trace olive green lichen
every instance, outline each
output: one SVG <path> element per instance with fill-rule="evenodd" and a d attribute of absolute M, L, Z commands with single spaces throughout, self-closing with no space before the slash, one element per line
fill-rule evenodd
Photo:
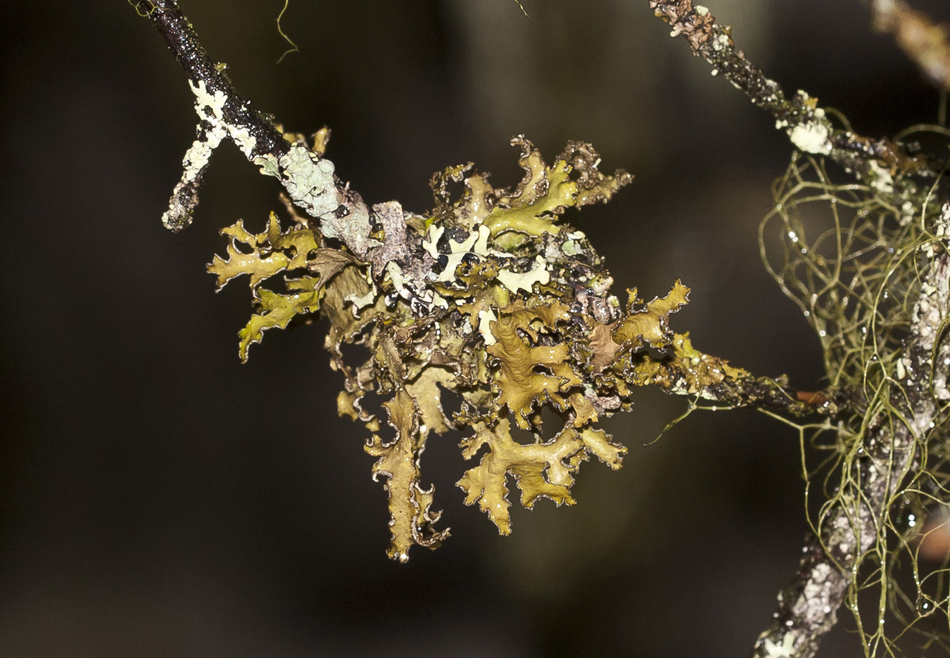
<path fill-rule="evenodd" d="M 326 246 L 326 223 L 295 216 L 295 224 L 283 229 L 273 213 L 264 231 L 253 235 L 240 221 L 222 232 L 232 239 L 225 258 L 217 257 L 209 267 L 221 287 L 238 275 L 248 274 L 257 312 L 240 334 L 241 359 L 268 328 L 285 327 L 296 317 L 319 312 L 331 321 L 326 342 L 333 364 L 346 378 L 338 400 L 339 412 L 363 423 L 370 436 L 364 449 L 376 459 L 372 476 L 385 482 L 391 517 L 390 557 L 406 561 L 411 545 L 435 547 L 449 534 L 434 527 L 439 515 L 431 508 L 434 491 L 423 479 L 420 459 L 430 436 L 458 429 L 471 433 L 460 444 L 465 459 L 480 459 L 458 482 L 468 504 L 478 504 L 504 535 L 510 532 L 508 477 L 512 477 L 527 508 L 543 497 L 570 506 L 575 472 L 592 455 L 616 470 L 627 450 L 596 426 L 603 418 L 630 407 L 633 389 L 650 384 L 672 393 L 701 397 L 725 382 L 737 388 L 757 381 L 744 371 L 694 349 L 687 336 L 669 327 L 670 315 L 687 303 L 688 289 L 678 281 L 667 295 L 644 304 L 633 290 L 626 308 L 610 293 L 611 277 L 585 236 L 560 220 L 565 210 L 607 200 L 632 178 L 622 170 L 609 177 L 598 170 L 600 156 L 587 144 L 571 142 L 549 167 L 529 141 L 519 136 L 512 143 L 521 149 L 522 181 L 512 189 L 496 189 L 469 165 L 450 167 L 432 179 L 437 207 L 425 217 L 404 213 L 398 203 L 373 205 L 376 248 L 366 261 L 346 249 Z M 340 347 L 345 343 L 365 346 L 369 358 L 362 363 L 347 362 Z M 461 410 L 449 417 L 441 402 L 448 393 L 461 398 Z M 285 275 L 284 293 L 264 287 L 278 274 Z M 464 192 L 457 200 L 448 193 L 449 182 L 461 182 Z M 514 427 L 532 438 L 515 437 Z M 546 409 L 555 420 L 542 421 Z"/>

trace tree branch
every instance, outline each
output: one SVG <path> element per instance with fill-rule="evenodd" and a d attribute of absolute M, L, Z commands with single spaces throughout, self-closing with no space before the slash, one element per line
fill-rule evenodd
<path fill-rule="evenodd" d="M 718 24 L 707 8 L 693 4 L 692 0 L 650 0 L 650 6 L 657 15 L 672 26 L 671 37 L 682 36 L 687 40 L 694 55 L 699 56 L 713 67 L 712 73 L 723 77 L 748 96 L 754 105 L 770 113 L 776 121 L 776 127 L 785 131 L 796 148 L 803 152 L 826 156 L 864 179 L 870 184 L 889 185 L 896 174 L 928 173 L 931 169 L 922 156 L 911 156 L 899 145 L 886 138 L 875 140 L 833 127 L 824 110 L 817 106 L 817 100 L 801 90 L 788 99 L 778 83 L 770 79 L 747 59 L 743 51 L 737 49 L 731 35 L 731 27 Z"/>
<path fill-rule="evenodd" d="M 184 70 L 196 99 L 196 111 L 199 117 L 198 138 L 185 156 L 183 178 L 176 187 L 163 221 L 170 229 L 178 231 L 190 224 L 198 199 L 198 191 L 212 152 L 225 137 L 230 138 L 263 173 L 279 178 L 295 204 L 320 222 L 319 227 L 324 236 L 340 239 L 357 257 L 365 258 L 370 250 L 381 245 L 370 237 L 374 227 L 369 210 L 358 195 L 336 177 L 333 164 L 300 140 L 288 141 L 267 116 L 251 107 L 251 102 L 239 94 L 224 72 L 224 66 L 215 64 L 200 43 L 194 30 L 179 8 L 176 0 L 143 0 L 136 8 L 143 9 L 155 28 L 162 36 Z"/>
<path fill-rule="evenodd" d="M 864 556 L 870 551 L 887 550 L 879 544 L 881 529 L 899 486 L 919 468 L 918 449 L 938 418 L 938 401 L 950 398 L 946 386 L 948 345 L 935 343 L 950 312 L 950 265 L 945 246 L 950 207 L 944 206 L 936 234 L 940 240 L 928 245 L 927 261 L 921 264 L 920 296 L 915 305 L 910 331 L 901 348 L 897 379 L 892 379 L 887 407 L 872 418 L 855 450 L 861 449 L 864 457 L 845 463 L 841 490 L 823 510 L 817 525 L 818 536 L 809 536 L 795 581 L 779 597 L 779 609 L 771 626 L 758 638 L 752 655 L 761 658 L 813 657 L 823 636 L 836 624 L 837 612 L 853 584 Z M 650 1 L 656 15 L 672 25 L 671 36 L 684 36 L 693 52 L 713 66 L 713 75 L 722 75 L 751 99 L 752 103 L 770 113 L 800 151 L 828 157 L 867 182 L 873 189 L 892 191 L 910 175 L 936 173 L 921 156 L 911 156 L 898 144 L 886 139 L 874 140 L 833 127 L 823 109 L 803 90 L 788 99 L 779 85 L 756 68 L 734 44 L 729 26 L 718 25 L 706 7 L 693 6 L 691 0 Z M 878 28 L 894 33 L 901 47 L 939 83 L 946 86 L 950 69 L 950 53 L 945 32 L 898 0 L 873 0 Z"/>

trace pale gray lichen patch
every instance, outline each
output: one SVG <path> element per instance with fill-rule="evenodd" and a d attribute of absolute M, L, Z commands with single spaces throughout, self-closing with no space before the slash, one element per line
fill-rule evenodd
<path fill-rule="evenodd" d="M 248 130 L 242 127 L 236 127 L 228 125 L 228 133 L 231 138 L 238 147 L 247 158 L 251 158 L 256 147 L 256 139 L 252 136 Z"/>
<path fill-rule="evenodd" d="M 256 157 L 252 162 L 259 167 L 261 174 L 280 178 L 280 169 L 277 157 L 270 153 L 264 154 L 266 155 Z"/>
<path fill-rule="evenodd" d="M 497 341 L 494 335 L 491 331 L 491 323 L 496 322 L 498 318 L 492 309 L 480 311 L 478 315 L 478 329 L 484 340 L 486 345 L 494 345 Z"/>
<path fill-rule="evenodd" d="M 489 248 L 490 229 L 484 225 L 479 225 L 476 230 L 470 231 L 462 241 L 448 240 L 448 253 L 439 253 L 438 244 L 445 231 L 444 227 L 431 225 L 422 243 L 423 249 L 434 258 L 444 258 L 444 264 L 441 272 L 437 274 L 433 273 L 428 278 L 441 282 L 450 282 L 455 280 L 457 269 L 462 263 L 466 256 L 472 255 L 481 258 L 492 256 L 509 258 L 510 256 Z"/>
<path fill-rule="evenodd" d="M 321 232 L 326 236 L 339 239 L 360 258 L 364 259 L 369 250 L 379 246 L 380 242 L 370 237 L 372 231 L 368 208 L 362 203 L 345 205 L 349 214 L 338 215 L 334 211 L 319 215 Z"/>
<path fill-rule="evenodd" d="M 226 134 L 226 129 L 220 125 L 212 125 L 211 129 L 202 131 L 186 153 L 183 162 L 183 180 L 194 180 L 207 167 L 214 149 L 218 147 Z"/>
<path fill-rule="evenodd" d="M 304 147 L 295 144 L 278 161 L 285 188 L 293 201 L 313 216 L 318 217 L 334 212 L 343 202 L 342 195 L 338 192 L 334 175 L 334 166 L 331 161 L 321 158 Z M 335 231 L 331 233 L 324 230 L 324 235 L 331 237 L 340 237 Z"/>
<path fill-rule="evenodd" d="M 722 51 L 726 50 L 731 47 L 732 43 L 728 35 L 722 32 L 720 32 L 713 38 L 712 42 L 712 46 L 715 51 Z"/>
<path fill-rule="evenodd" d="M 391 261 L 386 264 L 385 270 L 389 277 L 392 284 L 397 291 L 402 291 L 404 288 L 405 278 L 399 264 L 393 261 Z"/>
<path fill-rule="evenodd" d="M 186 153 L 183 159 L 183 173 L 173 192 L 168 209 L 162 216 L 162 221 L 166 228 L 177 232 L 191 224 L 194 209 L 198 202 L 198 193 L 202 175 L 209 163 L 211 155 L 228 133 L 228 128 L 223 120 L 223 110 L 227 97 L 221 90 L 211 95 L 208 91 L 204 81 L 193 82 L 189 79 L 189 84 L 196 98 L 195 109 L 201 120 L 198 126 L 198 136 Z"/>
<path fill-rule="evenodd" d="M 354 317 L 358 317 L 362 309 L 373 304 L 375 301 L 379 293 L 377 288 L 373 283 L 368 291 L 365 295 L 361 296 L 355 294 L 350 294 L 344 297 L 344 302 L 352 304 Z"/>
<path fill-rule="evenodd" d="M 341 240 L 358 258 L 364 258 L 369 250 L 380 245 L 378 241 L 370 238 L 372 230 L 368 208 L 358 199 L 354 202 L 348 200 L 338 187 L 332 162 L 319 156 L 300 144 L 294 144 L 278 161 L 282 182 L 290 197 L 296 205 L 320 220 L 320 229 L 324 236 Z"/>
<path fill-rule="evenodd" d="M 471 253 L 473 248 L 479 237 L 477 233 L 473 232 L 464 240 L 461 243 L 451 239 L 448 241 L 450 250 L 448 254 L 444 254 L 447 260 L 442 272 L 438 275 L 438 281 L 445 282 L 449 282 L 455 279 L 457 269 L 467 254 Z"/>
<path fill-rule="evenodd" d="M 794 126 L 789 132 L 790 139 L 795 146 L 802 151 L 808 153 L 824 155 L 830 154 L 832 150 L 832 146 L 829 139 L 831 132 L 829 128 L 820 121 L 813 121 Z"/>
<path fill-rule="evenodd" d="M 781 645 L 768 639 L 765 640 L 764 645 L 765 654 L 766 658 L 791 658 L 795 655 L 794 650 L 795 637 L 791 634 L 787 634 L 783 637 Z"/>
<path fill-rule="evenodd" d="M 446 228 L 433 224 L 428 229 L 426 237 L 422 243 L 423 248 L 434 258 L 438 258 L 439 254 L 438 247 L 438 243 Z"/>
<path fill-rule="evenodd" d="M 215 91 L 213 95 L 208 92 L 205 82 L 201 79 L 196 83 L 189 79 L 189 84 L 196 97 L 196 111 L 201 119 L 211 124 L 215 133 L 220 134 L 222 139 L 225 134 L 230 137 L 246 157 L 250 158 L 256 146 L 256 140 L 246 128 L 228 123 L 224 117 L 224 107 L 228 99 L 227 95 L 221 90 Z"/>
<path fill-rule="evenodd" d="M 880 192 L 886 194 L 891 194 L 894 192 L 893 181 L 893 177 L 889 169 L 880 165 L 876 160 L 869 161 L 869 169 L 867 176 L 870 186 Z"/>
<path fill-rule="evenodd" d="M 195 110 L 199 117 L 198 136 L 186 153 L 183 162 L 183 174 L 173 193 L 168 209 L 162 216 L 163 225 L 172 230 L 178 231 L 186 227 L 191 223 L 193 211 L 198 202 L 198 193 L 203 173 L 208 166 L 213 152 L 225 137 L 230 137 L 245 155 L 250 158 L 256 146 L 256 140 L 246 128 L 231 125 L 224 119 L 224 108 L 228 98 L 226 93 L 220 90 L 210 93 L 204 80 L 195 81 L 189 80 L 189 84 L 195 96 Z"/>
<path fill-rule="evenodd" d="M 435 292 L 432 292 L 432 306 L 442 309 L 448 309 L 448 302 L 442 296 Z"/>
<path fill-rule="evenodd" d="M 221 90 L 216 91 L 212 94 L 208 93 L 206 85 L 204 80 L 200 80 L 196 83 L 189 79 L 189 84 L 196 98 L 196 111 L 202 119 L 213 119 L 219 122 L 223 123 L 224 118 L 223 111 L 224 106 L 227 100 L 227 95 Z"/>
<path fill-rule="evenodd" d="M 168 209 L 162 216 L 163 226 L 177 232 L 190 225 L 194 209 L 198 202 L 198 193 L 203 173 L 208 167 L 213 150 L 219 146 L 226 133 L 223 126 L 213 124 L 206 128 L 200 124 L 198 137 L 183 157 L 183 173 L 172 194 Z"/>

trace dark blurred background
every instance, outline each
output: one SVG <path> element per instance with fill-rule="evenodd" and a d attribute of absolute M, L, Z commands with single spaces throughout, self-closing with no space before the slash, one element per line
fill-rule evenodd
<path fill-rule="evenodd" d="M 735 657 L 745 655 L 772 615 L 776 594 L 794 574 L 806 526 L 797 434 L 753 411 L 696 414 L 647 447 L 665 425 L 685 409 L 685 402 L 645 390 L 632 413 L 612 418 L 607 428 L 631 450 L 619 473 L 592 462 L 580 471 L 573 508 L 514 509 L 514 535 L 503 539 L 454 484 L 465 468 L 454 436 L 431 439 L 422 464 L 454 536 L 437 552 L 415 549 L 407 566 L 388 561 L 385 492 L 371 480 L 360 427 L 337 417 L 335 399 L 342 378 L 328 368 L 321 325 L 268 334 L 244 367 L 238 363 L 236 333 L 250 315 L 249 290 L 237 281 L 218 295 L 204 266 L 226 244 L 216 231 L 240 218 L 260 228 L 279 191 L 227 143 L 215 154 L 194 227 L 176 237 L 159 223 L 194 132 L 193 94 L 160 38 L 126 1 L 6 3 L 1 24 L 2 60 L 0 240 L 0 656 L 513 656 Z M 371 203 L 394 199 L 421 213 L 432 205 L 427 179 L 444 166 L 472 160 L 503 186 L 521 177 L 508 138 L 523 132 L 552 158 L 569 138 L 591 141 L 603 154 L 603 169 L 627 168 L 637 179 L 610 204 L 568 216 L 605 254 L 619 289 L 636 286 L 646 298 L 664 294 L 678 277 L 693 289 L 690 305 L 674 317 L 674 328 L 691 331 L 696 346 L 760 374 L 788 374 L 801 389 L 821 386 L 820 352 L 804 320 L 766 275 L 758 257 L 757 224 L 771 205 L 769 185 L 785 168 L 791 146 L 769 119 L 695 57 L 640 0 L 525 0 L 527 19 L 511 0 L 291 1 L 282 26 L 302 50 L 275 64 L 285 47 L 274 22 L 283 2 L 182 2 L 212 56 L 227 63 L 236 86 L 291 130 L 309 133 L 326 124 L 334 130 L 328 153 L 340 174 Z M 879 137 L 937 117 L 938 96 L 886 37 L 872 34 L 860 2 L 709 0 L 749 57 L 792 93 L 800 87 L 847 114 L 859 132 Z M 853 638 L 840 629 L 828 640 L 824 656 L 860 656 Z M 949 19 L 944 2 L 928 6 Z"/>

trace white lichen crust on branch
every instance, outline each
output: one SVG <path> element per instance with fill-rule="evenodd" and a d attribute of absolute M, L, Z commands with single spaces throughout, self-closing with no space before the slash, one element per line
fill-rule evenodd
<path fill-rule="evenodd" d="M 829 379 L 835 387 L 855 389 L 861 399 L 852 414 L 816 430 L 809 443 L 831 453 L 834 477 L 826 473 L 821 476 L 836 484 L 812 524 L 818 534 L 808 536 L 796 578 L 780 596 L 774 622 L 756 642 L 755 657 L 782 655 L 807 658 L 815 654 L 824 635 L 835 625 L 842 604 L 853 614 L 868 656 L 894 651 L 894 641 L 923 618 L 922 609 L 913 609 L 896 632 L 885 633 L 885 609 L 871 604 L 870 588 L 889 601 L 947 602 L 948 592 L 923 583 L 941 582 L 945 569 L 918 564 L 913 543 L 920 538 L 914 522 L 902 525 L 898 519 L 904 513 L 911 519 L 933 513 L 947 503 L 946 428 L 950 347 L 944 337 L 950 314 L 950 261 L 947 254 L 950 204 L 938 209 L 931 198 L 935 190 L 921 189 L 911 181 L 899 181 L 889 190 L 849 183 L 833 184 L 821 161 L 797 155 L 777 187 L 775 211 L 762 223 L 763 254 L 768 268 L 788 296 L 797 302 L 821 340 Z M 913 563 L 917 591 L 903 592 L 907 584 L 899 575 L 905 559 Z M 765 246 L 769 237 L 782 240 L 783 254 L 769 258 Z M 865 605 L 872 611 L 872 622 L 861 615 Z M 892 615 L 902 606 L 892 603 L 888 607 Z M 808 481 L 817 473 L 805 471 Z M 775 654 L 778 646 L 789 653 Z"/>
<path fill-rule="evenodd" d="M 216 99 L 205 94 L 204 81 L 199 81 L 199 85 L 190 84 L 197 98 L 195 107 L 200 119 L 197 130 L 198 134 L 195 141 L 186 153 L 183 162 L 183 175 L 173 192 L 168 209 L 162 216 L 163 224 L 169 229 L 177 232 L 191 223 L 194 210 L 198 202 L 198 195 L 203 175 L 209 164 L 211 155 L 228 133 L 227 127 L 221 121 L 221 110 L 223 106 L 223 97 Z M 214 102 L 219 99 L 222 103 Z"/>
<path fill-rule="evenodd" d="M 296 205 L 318 220 L 325 235 L 338 238 L 358 257 L 364 257 L 371 248 L 378 245 L 370 236 L 372 229 L 371 212 L 356 193 L 336 177 L 333 164 L 322 157 L 322 142 L 310 147 L 299 135 L 286 135 L 271 118 L 252 108 L 250 102 L 238 93 L 226 75 L 224 65 L 213 62 L 201 45 L 196 34 L 179 9 L 177 0 L 142 0 L 136 5 L 152 22 L 182 65 L 196 99 L 195 108 L 199 117 L 198 137 L 184 157 L 182 178 L 176 186 L 163 221 L 168 228 L 178 232 L 189 225 L 197 202 L 202 178 L 214 149 L 226 138 L 234 142 L 246 157 L 260 168 L 261 173 L 278 178 Z"/>

